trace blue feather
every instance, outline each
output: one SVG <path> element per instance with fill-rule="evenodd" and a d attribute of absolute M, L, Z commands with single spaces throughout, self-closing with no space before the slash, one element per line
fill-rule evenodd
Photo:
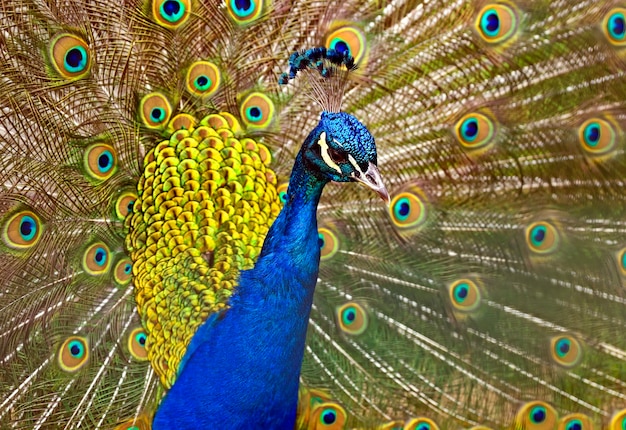
<path fill-rule="evenodd" d="M 19 429 L 77 428 L 143 430 L 182 428 L 413 429 L 626 429 L 626 192 L 626 8 L 614 0 L 466 0 L 300 1 L 244 0 L 206 1 L 3 0 L 0 10 L 0 153 L 0 427 Z M 324 187 L 327 182 L 361 182 L 389 202 L 388 209 L 355 185 Z M 390 192 L 384 187 L 378 169 L 377 148 Z"/>
<path fill-rule="evenodd" d="M 182 362 L 177 380 L 160 405 L 153 423 L 153 429 L 190 428 L 232 428 L 261 427 L 291 430 L 295 426 L 300 371 L 303 357 L 309 316 L 319 269 L 320 253 L 316 209 L 324 187 L 330 180 L 310 161 L 324 162 L 310 153 L 324 132 L 351 144 L 357 157 L 366 160 L 376 156 L 371 136 L 355 118 L 346 114 L 324 114 L 319 124 L 307 138 L 296 159 L 289 183 L 288 200 L 267 234 L 261 254 L 253 269 L 241 272 L 238 288 L 229 302 L 230 308 L 207 320 L 195 334 Z"/>

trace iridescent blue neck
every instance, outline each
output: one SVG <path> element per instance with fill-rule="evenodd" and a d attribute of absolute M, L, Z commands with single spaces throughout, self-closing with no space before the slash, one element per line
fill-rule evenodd
<path fill-rule="evenodd" d="M 288 191 L 288 201 L 268 232 L 262 251 L 253 269 L 241 272 L 237 289 L 230 300 L 228 309 L 211 317 L 198 329 L 188 348 L 176 382 L 159 407 L 153 425 L 156 430 L 175 428 L 246 428 L 252 426 L 264 428 L 294 429 L 298 397 L 299 376 L 304 354 L 307 327 L 319 268 L 320 250 L 318 240 L 316 209 L 324 186 L 328 181 L 313 173 L 304 158 L 303 149 L 296 159 Z"/>
<path fill-rule="evenodd" d="M 319 264 L 319 253 L 316 212 L 323 188 L 329 181 L 312 173 L 312 170 L 307 166 L 302 151 L 297 156 L 290 179 L 286 202 L 278 217 L 269 230 L 259 259 L 262 259 L 265 254 L 279 250 L 284 250 L 291 255 L 306 254 L 311 257 Z M 304 262 L 297 260 L 296 266 Z"/>

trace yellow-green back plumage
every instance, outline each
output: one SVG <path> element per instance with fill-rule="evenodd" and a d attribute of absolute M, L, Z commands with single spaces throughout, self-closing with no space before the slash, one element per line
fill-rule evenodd
<path fill-rule="evenodd" d="M 199 325 L 210 315 L 227 308 L 227 301 L 237 284 L 238 272 L 253 266 L 269 226 L 279 211 L 280 203 L 275 187 L 276 175 L 266 167 L 272 161 L 268 149 L 249 138 L 237 139 L 233 131 L 242 129 L 236 120 L 214 114 L 173 133 L 170 139 L 161 142 L 144 158 L 145 174 L 139 181 L 137 207 L 128 219 L 130 233 L 127 240 L 127 248 L 135 264 L 133 274 L 138 310 L 147 334 L 148 357 L 165 388 L 173 384 L 186 348 Z"/>
<path fill-rule="evenodd" d="M 241 271 L 253 267 L 270 224 L 277 214 L 296 151 L 319 119 L 320 109 L 303 79 L 277 85 L 291 52 L 316 46 L 349 50 L 359 66 L 346 84 L 341 109 L 358 117 L 376 138 L 379 166 L 392 197 L 389 210 L 355 185 L 328 185 L 319 207 L 321 268 L 307 336 L 298 422 L 302 428 L 471 428 L 622 429 L 626 420 L 626 249 L 624 200 L 626 103 L 624 4 L 605 1 L 466 1 L 320 2 L 258 1 L 236 12 L 245 2 L 87 2 L 78 0 L 42 3 L 27 1 L 5 2 L 0 6 L 0 179 L 0 420 L 2 428 L 148 428 L 159 401 L 176 378 L 176 369 L 197 326 L 227 304 Z"/>

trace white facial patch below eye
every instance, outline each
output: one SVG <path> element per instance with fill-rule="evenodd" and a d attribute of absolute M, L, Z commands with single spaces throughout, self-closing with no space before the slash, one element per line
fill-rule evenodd
<path fill-rule="evenodd" d="M 364 173 L 360 168 L 357 162 L 351 154 L 348 154 L 348 160 L 357 172 L 359 172 L 363 177 Z"/>
<path fill-rule="evenodd" d="M 321 148 L 321 154 L 322 158 L 327 165 L 332 168 L 336 170 L 339 174 L 343 174 L 338 164 L 333 161 L 328 152 L 329 148 L 328 144 L 326 140 L 326 133 L 322 132 L 317 142 Z"/>

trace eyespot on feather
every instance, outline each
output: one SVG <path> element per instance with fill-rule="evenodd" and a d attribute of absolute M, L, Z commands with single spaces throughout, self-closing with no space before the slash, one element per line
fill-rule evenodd
<path fill-rule="evenodd" d="M 141 415 L 135 418 L 131 418 L 116 426 L 113 430 L 151 430 L 151 418 L 147 417 L 145 414 L 141 414 Z"/>
<path fill-rule="evenodd" d="M 297 414 L 298 418 L 296 426 L 299 428 L 310 428 L 311 420 L 312 409 L 317 405 L 327 402 L 332 402 L 332 398 L 325 392 L 321 390 L 307 388 L 303 386 L 300 386 L 298 396 L 298 410 Z"/>
<path fill-rule="evenodd" d="M 622 409 L 614 414 L 612 417 L 608 427 L 608 430 L 625 430 L 626 428 L 626 409 Z"/>
<path fill-rule="evenodd" d="M 517 9 L 512 4 L 501 2 L 491 3 L 483 7 L 478 14 L 475 23 L 475 27 L 481 39 L 490 44 L 499 44 L 512 39 L 517 34 L 519 21 Z"/>
<path fill-rule="evenodd" d="M 327 228 L 318 228 L 318 241 L 320 248 L 321 260 L 323 261 L 328 260 L 335 256 L 339 249 L 339 240 L 337 236 L 334 232 Z"/>
<path fill-rule="evenodd" d="M 86 42 L 81 38 L 75 35 L 64 33 L 53 38 L 50 44 L 49 51 L 50 61 L 60 76 L 66 79 L 79 79 L 84 77 L 89 73 L 91 65 L 91 52 Z"/>
<path fill-rule="evenodd" d="M 133 191 L 124 191 L 117 196 L 114 203 L 115 212 L 115 216 L 119 221 L 123 221 L 129 213 L 132 213 L 135 202 L 137 198 L 137 193 Z"/>
<path fill-rule="evenodd" d="M 274 103 L 265 95 L 259 92 L 255 92 L 248 95 L 243 101 L 240 106 L 240 114 L 244 123 L 248 129 L 265 129 L 270 125 L 273 119 L 275 112 Z"/>
<path fill-rule="evenodd" d="M 128 257 L 124 257 L 115 264 L 114 270 L 114 274 L 115 282 L 119 285 L 128 285 L 132 278 L 132 262 Z"/>
<path fill-rule="evenodd" d="M 557 430 L 593 430 L 593 423 L 589 417 L 583 414 L 577 413 L 573 413 L 575 414 L 570 414 L 560 419 Z"/>
<path fill-rule="evenodd" d="M 368 315 L 362 306 L 355 302 L 349 302 L 336 308 L 336 315 L 338 326 L 343 333 L 354 335 L 360 335 L 366 330 L 368 323 Z"/>
<path fill-rule="evenodd" d="M 191 11 L 191 0 L 152 0 L 152 12 L 155 22 L 161 26 L 170 29 L 176 29 L 185 23 L 189 18 Z"/>
<path fill-rule="evenodd" d="M 515 422 L 517 427 L 529 430 L 552 430 L 556 427 L 558 416 L 554 408 L 546 402 L 540 401 L 531 401 L 522 406 L 516 415 Z"/>
<path fill-rule="evenodd" d="M 626 277 L 626 248 L 623 248 L 618 252 L 616 257 L 619 269 L 622 276 Z"/>
<path fill-rule="evenodd" d="M 462 147 L 468 150 L 485 150 L 491 147 L 495 141 L 496 129 L 494 121 L 487 116 L 481 113 L 470 113 L 463 116 L 456 124 L 454 128 L 455 137 Z"/>
<path fill-rule="evenodd" d="M 266 6 L 265 3 L 269 0 L 225 0 L 227 13 L 234 22 L 241 25 L 246 25 L 252 23 L 261 17 Z"/>
<path fill-rule="evenodd" d="M 13 213 L 7 217 L 3 224 L 2 238 L 5 244 L 12 249 L 23 250 L 30 248 L 38 242 L 41 236 L 43 226 L 38 216 L 34 212 L 24 209 Z"/>
<path fill-rule="evenodd" d="M 138 327 L 133 329 L 128 336 L 128 341 L 127 345 L 129 351 L 134 358 L 139 361 L 145 361 L 148 359 L 147 352 L 145 345 L 147 340 L 147 335 L 142 327 Z"/>
<path fill-rule="evenodd" d="M 465 279 L 460 279 L 453 282 L 448 286 L 448 290 L 450 302 L 456 311 L 457 310 L 463 312 L 471 312 L 476 310 L 481 304 L 481 293 L 477 284 L 470 279 L 464 278 Z"/>
<path fill-rule="evenodd" d="M 86 149 L 83 158 L 83 164 L 87 173 L 92 179 L 101 180 L 105 180 L 111 177 L 116 172 L 117 166 L 117 157 L 115 149 L 109 144 L 98 143 L 90 146 Z"/>
<path fill-rule="evenodd" d="M 439 426 L 432 420 L 428 418 L 422 417 L 412 419 L 405 424 L 404 429 L 407 430 L 439 430 Z"/>
<path fill-rule="evenodd" d="M 82 261 L 82 268 L 88 273 L 92 275 L 101 275 L 107 272 L 110 266 L 110 250 L 104 242 L 96 242 L 88 247 L 85 251 Z"/>
<path fill-rule="evenodd" d="M 604 156 L 608 155 L 616 149 L 617 143 L 617 131 L 615 126 L 608 121 L 600 118 L 591 118 L 584 122 L 579 128 L 578 134 L 580 145 L 586 153 L 592 156 Z"/>
<path fill-rule="evenodd" d="M 550 353 L 553 360 L 558 364 L 564 367 L 570 368 L 575 366 L 580 363 L 583 353 L 583 349 L 578 340 L 571 336 L 555 336 L 550 339 Z"/>
<path fill-rule="evenodd" d="M 526 228 L 525 235 L 527 245 L 533 253 L 546 255 L 552 253 L 558 249 L 560 238 L 558 230 L 550 223 L 541 221 L 533 223 Z"/>
<path fill-rule="evenodd" d="M 60 347 L 57 354 L 57 361 L 61 369 L 67 372 L 72 373 L 77 371 L 86 364 L 89 358 L 89 346 L 86 338 L 78 336 L 72 336 L 67 338 Z"/>
<path fill-rule="evenodd" d="M 143 124 L 147 127 L 153 129 L 163 128 L 168 122 L 172 112 L 171 106 L 166 97 L 159 93 L 156 92 L 145 95 L 140 102 L 140 118 Z"/>
<path fill-rule="evenodd" d="M 391 201 L 389 208 L 391 219 L 395 227 L 399 230 L 405 232 L 418 230 L 425 223 L 428 213 L 426 203 L 426 198 L 422 191 L 417 186 L 411 186 L 406 190 L 395 195 Z"/>
<path fill-rule="evenodd" d="M 207 61 L 197 61 L 190 66 L 186 75 L 186 87 L 188 92 L 199 97 L 204 97 L 213 95 L 218 89 L 221 82 L 221 73 L 215 64 Z"/>
<path fill-rule="evenodd" d="M 622 47 L 626 45 L 626 8 L 617 7 L 610 10 L 604 17 L 602 24 L 602 30 L 607 40 L 613 45 L 617 47 Z"/>
<path fill-rule="evenodd" d="M 287 189 L 288 191 L 288 183 L 281 183 L 277 188 L 277 192 L 280 200 L 282 204 L 285 204 L 288 200 Z"/>
<path fill-rule="evenodd" d="M 339 404 L 332 402 L 323 402 L 312 407 L 309 423 L 309 428 L 320 430 L 335 430 L 343 429 L 347 418 L 346 412 Z"/>
<path fill-rule="evenodd" d="M 366 58 L 367 46 L 367 42 L 365 34 L 359 27 L 352 23 L 344 23 L 331 24 L 331 31 L 325 37 L 324 46 L 328 49 L 332 49 L 344 55 L 346 52 L 354 58 L 354 63 L 362 66 Z"/>

